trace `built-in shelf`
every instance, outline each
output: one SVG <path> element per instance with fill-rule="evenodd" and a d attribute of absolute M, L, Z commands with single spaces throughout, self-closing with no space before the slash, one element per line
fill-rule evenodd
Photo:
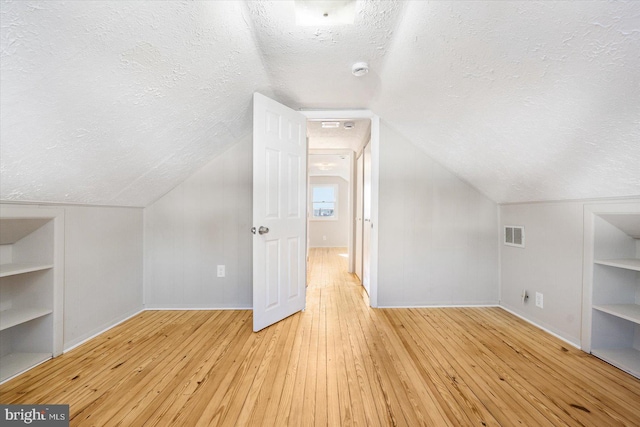
<path fill-rule="evenodd" d="M 3 381 L 11 377 L 29 369 L 47 360 L 52 358 L 52 353 L 14 353 L 2 357 L 2 362 L 0 365 L 0 381 Z"/>
<path fill-rule="evenodd" d="M 640 378 L 640 275 L 640 215 L 640 202 L 625 202 L 621 203 L 598 203 L 584 205 L 583 298 L 581 345 L 584 350 L 633 375 Z"/>
<path fill-rule="evenodd" d="M 633 348 L 616 348 L 612 349 L 592 349 L 592 354 L 601 359 L 616 366 L 625 371 L 637 377 L 640 377 L 640 351 Z"/>
<path fill-rule="evenodd" d="M 640 305 L 634 304 L 610 304 L 608 305 L 594 305 L 593 308 L 600 311 L 628 320 L 637 324 L 640 324 Z"/>
<path fill-rule="evenodd" d="M 26 273 L 38 271 L 45 270 L 53 268 L 53 264 L 49 263 L 12 263 L 10 264 L 4 264 L 0 265 L 0 277 L 4 277 Z"/>
<path fill-rule="evenodd" d="M 52 309 L 38 308 L 22 308 L 20 309 L 11 309 L 0 311 L 0 331 L 1 331 L 26 322 L 52 313 Z"/>
<path fill-rule="evenodd" d="M 597 264 L 611 266 L 631 270 L 640 271 L 640 259 L 627 258 L 625 259 L 620 259 L 600 260 L 596 260 L 593 262 Z"/>
<path fill-rule="evenodd" d="M 0 383 L 62 353 L 64 332 L 63 320 L 64 282 L 64 209 L 60 208 L 12 206 L 0 204 L 0 298 L 1 302 L 0 317 Z"/>

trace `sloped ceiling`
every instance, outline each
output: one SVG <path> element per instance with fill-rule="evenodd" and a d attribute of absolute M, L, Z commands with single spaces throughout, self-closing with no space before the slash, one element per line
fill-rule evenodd
<path fill-rule="evenodd" d="M 185 179 L 198 168 L 242 138 L 251 136 L 251 101 L 254 90 L 270 96 L 269 83 L 241 2 L 87 1 L 17 1 L 2 2 L 1 73 L 0 197 L 4 200 L 65 202 L 108 205 L 146 206 Z"/>
<path fill-rule="evenodd" d="M 640 2 L 626 2 L 358 1 L 355 25 L 319 28 L 294 26 L 292 1 L 139 2 L 135 1 L 75 2 L 41 1 L 1 2 L 0 199 L 8 201 L 40 201 L 135 206 L 147 206 L 232 144 L 251 136 L 251 93 L 258 91 L 296 108 L 369 108 L 376 112 L 382 120 L 497 202 L 508 202 L 640 195 Z M 372 71 L 361 79 L 350 75 L 351 64 L 367 60 Z"/>

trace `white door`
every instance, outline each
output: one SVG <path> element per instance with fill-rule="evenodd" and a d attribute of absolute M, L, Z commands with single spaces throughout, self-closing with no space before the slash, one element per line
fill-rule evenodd
<path fill-rule="evenodd" d="M 362 275 L 363 259 L 363 255 L 362 251 L 363 247 L 363 177 L 364 155 L 361 153 L 357 160 L 356 177 L 356 202 L 355 225 L 356 230 L 355 249 L 355 273 L 362 283 L 363 273 Z"/>
<path fill-rule="evenodd" d="M 253 140 L 253 251 L 253 330 L 258 331 L 287 317 L 305 308 L 306 274 L 306 159 L 307 155 L 306 134 L 306 118 L 301 114 L 262 95 L 254 93 Z"/>
<path fill-rule="evenodd" d="M 371 262 L 371 234 L 373 225 L 371 221 L 372 213 L 372 172 L 371 149 L 371 143 L 368 143 L 364 149 L 363 155 L 364 159 L 363 187 L 363 215 L 364 219 L 363 224 L 363 272 L 362 283 L 368 294 L 370 294 Z"/>

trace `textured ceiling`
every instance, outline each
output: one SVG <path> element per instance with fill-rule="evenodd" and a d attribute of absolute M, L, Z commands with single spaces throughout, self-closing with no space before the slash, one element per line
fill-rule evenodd
<path fill-rule="evenodd" d="M 640 195 L 640 2 L 543 2 L 470 2 L 409 2 L 381 72 L 384 83 L 379 97 L 371 108 L 434 158 L 498 202 L 534 201 Z"/>
<path fill-rule="evenodd" d="M 1 3 L 1 113 L 0 156 L 1 164 L 0 197 L 4 200 L 70 202 L 92 204 L 146 206 L 185 179 L 198 168 L 251 132 L 251 97 L 255 90 L 270 96 L 268 79 L 255 46 L 242 2 L 37 1 L 17 1 Z"/>
<path fill-rule="evenodd" d="M 448 168 L 498 202 L 508 202 L 640 195 L 640 2 L 358 1 L 355 25 L 325 28 L 296 27 L 292 1 L 256 2 L 29 1 L 1 2 L 0 200 L 146 206 L 189 176 L 199 167 L 251 133 L 251 94 L 257 90 L 295 108 L 366 108 Z M 349 73 L 352 63 L 367 60 L 372 70 L 359 79 Z"/>
<path fill-rule="evenodd" d="M 322 121 L 307 121 L 307 128 L 308 145 L 309 149 L 347 149 L 358 153 L 370 138 L 371 119 L 356 119 L 354 120 L 335 120 L 341 125 L 337 128 L 322 128 Z M 353 127 L 349 129 L 344 127 L 344 122 L 349 122 L 353 123 Z"/>
<path fill-rule="evenodd" d="M 308 172 L 309 176 L 338 176 L 349 182 L 350 178 L 350 167 L 349 156 L 342 154 L 309 154 L 309 159 Z"/>

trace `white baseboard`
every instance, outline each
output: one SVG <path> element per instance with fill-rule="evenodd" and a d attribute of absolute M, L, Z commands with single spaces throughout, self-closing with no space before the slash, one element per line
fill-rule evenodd
<path fill-rule="evenodd" d="M 199 311 L 197 310 L 205 311 L 209 311 L 236 310 L 252 310 L 252 307 L 195 307 L 173 306 L 156 306 L 158 307 L 150 306 L 145 306 L 144 311 L 169 311 L 173 310 L 178 311 Z"/>
<path fill-rule="evenodd" d="M 400 309 L 423 308 L 484 308 L 501 307 L 495 303 L 490 303 L 488 304 L 472 304 L 462 305 L 458 304 L 452 305 L 443 304 L 425 305 L 414 305 L 406 306 L 402 305 L 392 306 L 379 306 L 375 308 L 382 309 Z"/>
<path fill-rule="evenodd" d="M 525 317 L 502 305 L 498 306 L 504 310 L 515 316 L 540 329 L 553 336 L 574 347 L 581 350 L 581 346 L 578 344 L 569 340 L 566 338 L 561 336 L 557 333 Z"/>
<path fill-rule="evenodd" d="M 79 346 L 103 333 L 116 326 L 135 316 L 144 311 L 144 308 L 139 308 L 102 325 L 83 335 L 75 339 L 68 343 L 65 343 L 63 354 Z"/>

